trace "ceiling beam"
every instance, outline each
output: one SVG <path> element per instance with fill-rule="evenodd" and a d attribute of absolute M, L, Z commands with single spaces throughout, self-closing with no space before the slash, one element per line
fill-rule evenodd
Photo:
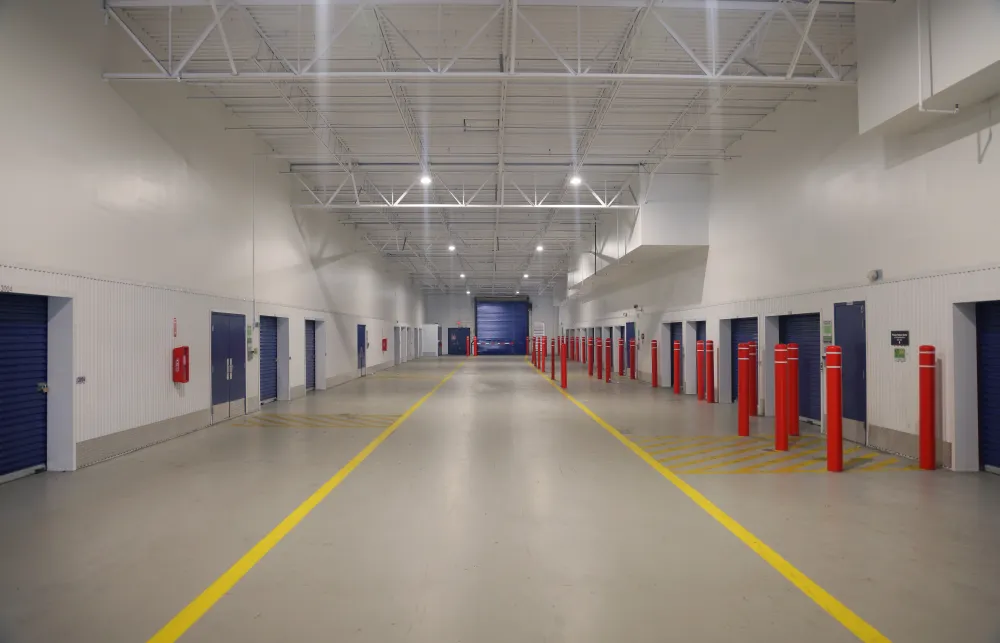
<path fill-rule="evenodd" d="M 640 8 L 647 4 L 647 0 L 518 0 L 520 7 L 531 6 L 602 7 Z M 363 0 L 238 0 L 237 4 L 255 7 L 338 6 L 356 6 L 363 3 Z M 209 7 L 212 0 L 105 0 L 105 6 L 115 8 L 157 8 L 193 6 Z M 760 12 L 768 10 L 779 4 L 779 0 L 718 0 L 712 5 L 719 10 Z M 705 0 L 657 0 L 653 7 L 665 8 L 704 10 L 706 5 Z M 436 7 L 437 3 L 426 0 L 379 0 L 378 6 L 413 6 Z M 892 4 L 896 0 L 821 0 L 822 4 L 831 6 L 861 4 L 871 4 L 882 5 Z M 496 6 L 503 3 L 493 0 L 463 0 L 462 4 L 469 6 Z"/>

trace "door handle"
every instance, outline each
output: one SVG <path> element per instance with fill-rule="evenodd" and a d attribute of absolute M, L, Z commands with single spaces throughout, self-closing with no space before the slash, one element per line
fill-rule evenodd
<path fill-rule="evenodd" d="M 233 363 L 232 358 L 227 358 L 227 380 L 231 380 L 232 379 L 233 367 Z"/>

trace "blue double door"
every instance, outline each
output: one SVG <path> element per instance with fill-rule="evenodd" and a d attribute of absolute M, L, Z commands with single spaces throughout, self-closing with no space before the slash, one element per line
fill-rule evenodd
<path fill-rule="evenodd" d="M 844 438 L 862 444 L 867 444 L 867 393 L 866 370 L 867 351 L 865 302 L 848 302 L 834 304 L 834 322 L 835 344 L 842 349 L 842 386 L 843 396 L 842 409 Z"/>
<path fill-rule="evenodd" d="M 43 469 L 47 461 L 47 339 L 48 301 L 46 297 L 16 294 L 0 294 L 0 481 Z"/>
<path fill-rule="evenodd" d="M 244 315 L 212 312 L 211 324 L 212 388 L 212 421 L 216 422 L 246 414 L 246 327 Z"/>

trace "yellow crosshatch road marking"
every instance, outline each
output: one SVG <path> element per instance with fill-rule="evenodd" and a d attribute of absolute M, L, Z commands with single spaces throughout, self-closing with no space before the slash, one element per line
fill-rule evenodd
<path fill-rule="evenodd" d="M 825 453 L 826 443 L 823 437 L 818 435 L 791 436 L 789 452 L 773 451 L 773 437 L 757 435 L 752 437 L 716 436 L 644 436 L 644 443 L 635 445 L 662 463 L 668 463 L 680 474 L 716 474 L 721 475 L 752 474 L 826 473 Z M 844 455 L 856 454 L 846 460 L 844 466 L 845 472 L 862 471 L 908 471 L 917 468 L 906 461 L 889 454 L 870 450 L 859 446 L 845 446 Z"/>
<path fill-rule="evenodd" d="M 383 428 L 389 426 L 399 416 L 382 414 L 261 414 L 246 417 L 235 423 L 235 426 L 246 427 L 258 427 L 271 428 L 275 427 L 290 428 Z"/>

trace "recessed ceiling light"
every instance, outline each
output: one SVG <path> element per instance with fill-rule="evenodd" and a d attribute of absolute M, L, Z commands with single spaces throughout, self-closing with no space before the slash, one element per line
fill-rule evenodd
<path fill-rule="evenodd" d="M 526 273 L 522 276 L 526 279 L 529 278 L 529 274 L 527 273 Z"/>
<path fill-rule="evenodd" d="M 461 273 L 460 276 L 460 278 L 465 279 L 466 275 L 463 273 Z"/>
<path fill-rule="evenodd" d="M 571 185 L 575 186 L 579 186 L 582 182 L 581 176 L 575 175 L 570 178 L 570 181 Z"/>
<path fill-rule="evenodd" d="M 538 245 L 537 247 L 536 245 L 536 251 L 541 252 L 545 249 L 543 247 L 542 245 Z"/>
<path fill-rule="evenodd" d="M 425 186 L 430 185 L 432 181 L 431 177 L 429 175 L 425 174 L 425 175 L 421 176 L 420 181 L 421 184 Z"/>
<path fill-rule="evenodd" d="M 456 249 L 454 245 L 449 245 L 448 248 L 448 250 L 453 252 Z"/>
<path fill-rule="evenodd" d="M 471 293 L 471 291 L 467 290 L 466 293 L 468 295 L 472 294 Z"/>
<path fill-rule="evenodd" d="M 520 291 L 519 290 L 514 294 L 519 294 Z"/>

